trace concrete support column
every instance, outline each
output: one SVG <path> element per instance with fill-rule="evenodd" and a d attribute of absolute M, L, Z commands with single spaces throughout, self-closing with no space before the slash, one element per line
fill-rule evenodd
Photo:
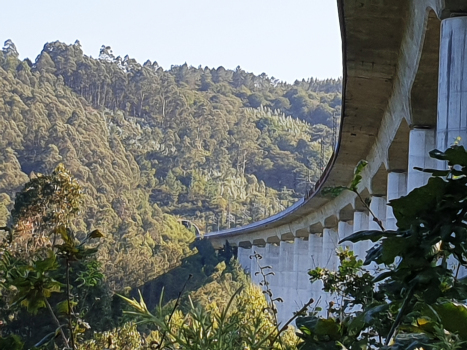
<path fill-rule="evenodd" d="M 338 258 L 336 254 L 336 250 L 338 246 L 338 242 L 339 238 L 338 234 L 334 230 L 326 228 L 323 231 L 323 248 L 322 261 L 321 266 L 333 271 L 337 270 L 338 262 Z"/>
<path fill-rule="evenodd" d="M 251 261 L 249 257 L 250 257 L 251 253 L 251 248 L 238 247 L 237 255 L 237 259 L 240 264 L 244 270 L 248 273 L 252 272 L 251 271 Z"/>
<path fill-rule="evenodd" d="M 308 245 L 309 253 L 311 260 L 311 264 L 310 269 L 313 269 L 317 267 L 323 267 L 321 266 L 320 265 L 320 259 L 322 254 L 323 244 L 323 239 L 322 234 L 314 233 L 313 233 L 309 235 Z"/>
<path fill-rule="evenodd" d="M 386 223 L 387 202 L 385 197 L 381 197 L 373 196 L 371 200 L 370 207 L 371 210 L 376 217 L 376 218 L 380 220 L 384 228 Z M 377 222 L 374 221 L 373 216 L 370 215 L 369 218 L 369 225 L 368 225 L 370 230 L 381 230 L 381 229 Z"/>
<path fill-rule="evenodd" d="M 266 256 L 267 258 L 265 262 L 265 266 L 269 266 L 268 265 L 272 267 L 272 269 L 269 269 L 265 272 L 274 272 L 274 275 L 269 275 L 267 278 L 270 284 L 270 286 L 274 293 L 274 289 L 279 285 L 278 277 L 279 257 L 279 251 L 280 249 L 278 245 L 267 243 L 266 246 Z"/>
<path fill-rule="evenodd" d="M 308 249 L 311 259 L 311 264 L 310 269 L 314 269 L 317 267 L 321 267 L 321 259 L 323 247 L 323 239 L 322 235 L 315 233 L 309 235 L 308 245 L 309 249 Z M 317 281 L 312 283 L 309 288 L 311 296 L 317 304 L 320 299 L 319 306 L 324 308 L 325 304 L 324 301 L 325 297 L 325 293 L 322 291 L 323 285 L 321 281 Z"/>
<path fill-rule="evenodd" d="M 442 151 L 446 150 L 449 147 L 455 142 L 466 147 L 467 145 L 467 65 L 467 16 L 443 19 L 441 26 L 440 61 L 439 70 L 438 109 L 437 132 L 437 148 Z M 448 266 L 455 271 L 457 268 L 457 261 L 452 256 L 448 261 Z M 467 275 L 467 270 L 461 267 L 459 271 L 459 277 L 463 277 Z M 445 169 L 448 165 L 438 162 L 438 168 Z"/>
<path fill-rule="evenodd" d="M 414 128 L 410 131 L 409 142 L 408 176 L 407 183 L 407 191 L 410 192 L 415 188 L 420 187 L 426 184 L 431 174 L 415 170 L 414 167 L 427 168 L 434 168 L 436 165 L 435 161 L 427 154 L 432 150 L 436 148 L 435 141 L 435 129 L 418 128 Z"/>
<path fill-rule="evenodd" d="M 293 299 L 295 296 L 294 288 L 290 288 L 291 285 L 296 286 L 296 281 L 295 279 L 296 275 L 293 270 L 294 264 L 294 244 L 290 242 L 282 241 L 280 242 L 279 265 L 280 269 L 279 276 L 279 286 L 273 292 L 275 298 L 279 297 L 282 298 L 285 302 L 276 304 L 278 309 L 279 321 L 284 321 L 287 315 L 293 314 L 294 308 Z"/>
<path fill-rule="evenodd" d="M 338 231 L 339 241 L 349 236 L 353 233 L 353 225 L 352 225 L 347 222 L 343 221 L 339 221 L 338 226 Z M 353 243 L 349 242 L 345 242 L 341 245 L 344 247 L 347 247 L 348 249 L 353 250 Z"/>
<path fill-rule="evenodd" d="M 310 261 L 310 257 L 308 254 L 308 242 L 301 238 L 295 238 L 294 243 L 294 270 L 296 274 L 297 288 L 299 290 L 306 290 L 309 284 L 309 281 L 307 273 L 311 266 Z"/>
<path fill-rule="evenodd" d="M 457 137 L 461 137 L 460 144 L 467 146 L 467 39 L 467 16 L 443 19 L 441 26 L 441 30 L 438 101 L 437 142 L 437 148 L 442 151 L 446 149 L 455 142 Z"/>
<path fill-rule="evenodd" d="M 396 199 L 402 196 L 407 194 L 407 173 L 390 172 L 388 173 L 387 192 L 387 198 L 388 202 L 393 199 Z M 386 224 L 385 228 L 388 230 L 397 230 L 396 220 L 391 206 L 386 206 Z"/>
<path fill-rule="evenodd" d="M 278 296 L 285 300 L 286 296 L 283 291 L 290 285 L 291 279 L 291 275 L 293 275 L 293 263 L 294 259 L 293 254 L 293 244 L 285 241 L 281 241 L 279 248 L 280 252 L 279 253 L 279 269 L 278 273 L 279 275 L 278 282 L 279 280 Z"/>
<path fill-rule="evenodd" d="M 301 238 L 295 238 L 294 243 L 294 267 L 296 287 L 296 295 L 294 299 L 294 304 L 299 308 L 305 304 L 311 297 L 310 292 L 308 289 L 309 285 L 310 285 L 308 273 L 307 273 L 310 268 L 310 258 L 308 254 L 308 242 Z"/>
<path fill-rule="evenodd" d="M 250 255 L 259 254 L 262 258 L 261 260 L 258 256 L 256 259 L 253 255 L 251 261 L 251 278 L 254 283 L 257 284 L 262 281 L 262 277 L 260 273 L 259 274 L 260 270 L 259 266 L 265 266 L 265 256 L 266 248 L 264 247 L 258 246 L 254 246 L 251 248 L 252 254 Z"/>
<path fill-rule="evenodd" d="M 355 213 L 354 211 L 354 216 L 353 231 L 356 232 L 364 230 L 368 230 L 368 214 L 364 212 L 362 212 L 356 211 Z M 364 260 L 365 260 L 367 250 L 369 245 L 367 241 L 361 241 L 363 242 L 358 242 L 354 244 L 354 251 L 355 255 L 357 255 L 359 259 Z"/>

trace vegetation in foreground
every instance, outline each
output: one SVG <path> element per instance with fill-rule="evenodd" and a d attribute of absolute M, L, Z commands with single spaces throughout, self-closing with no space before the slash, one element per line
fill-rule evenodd
<path fill-rule="evenodd" d="M 66 221 L 76 213 L 77 184 L 62 167 L 49 176 L 43 176 L 33 180 L 19 196 L 12 215 L 13 227 L 6 226 L 2 258 L 2 313 L 9 312 L 13 320 L 24 309 L 29 313 L 45 312 L 49 324 L 58 327 L 35 344 L 36 348 L 71 347 L 73 343 L 78 349 L 306 349 L 467 349 L 467 335 L 465 326 L 467 319 L 467 277 L 461 277 L 467 264 L 465 249 L 467 238 L 466 214 L 467 182 L 467 153 L 462 146 L 453 146 L 445 152 L 433 151 L 431 156 L 448 163 L 449 169 L 444 171 L 424 169 L 433 175 L 427 184 L 403 197 L 390 202 L 398 221 L 398 231 L 358 231 L 344 240 L 354 243 L 368 239 L 377 243 L 368 253 L 365 261 L 357 260 L 351 251 L 343 250 L 337 252 L 341 262 L 338 272 L 319 268 L 309 271 L 311 282 L 322 280 L 325 291 L 335 297 L 323 311 L 315 307 L 314 312 L 297 317 L 298 338 L 290 328 L 279 328 L 275 321 L 273 308 L 258 288 L 248 284 L 247 279 L 234 263 L 228 271 L 226 262 L 217 265 L 208 283 L 201 289 L 165 304 L 161 301 L 154 311 L 148 309 L 143 299 L 124 298 L 128 307 L 124 315 L 133 317 L 134 322 L 126 323 L 122 318 L 115 329 L 95 333 L 87 332 L 88 323 L 82 305 L 86 305 L 86 297 L 103 277 L 94 264 L 92 241 L 100 239 L 101 233 L 97 230 L 90 232 L 83 243 L 74 239 Z M 13 333 L 0 339 L 3 348 L 23 349 L 22 340 Z M 362 267 L 372 263 L 379 265 L 377 277 Z M 33 335 L 39 330 L 30 328 L 23 319 L 24 332 Z M 29 227 L 36 228 L 25 236 Z M 44 202 L 53 210 L 47 212 Z"/>

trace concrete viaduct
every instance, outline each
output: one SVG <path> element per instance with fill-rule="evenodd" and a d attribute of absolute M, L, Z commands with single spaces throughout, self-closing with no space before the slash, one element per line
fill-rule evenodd
<path fill-rule="evenodd" d="M 365 229 L 380 229 L 354 194 L 348 190 L 334 199 L 320 194 L 323 187 L 348 186 L 353 176 L 354 167 L 362 158 L 368 161 L 359 190 L 362 196 L 371 199 L 371 209 L 388 229 L 395 229 L 395 219 L 387 201 L 404 195 L 427 182 L 427 175 L 412 169 L 416 167 L 441 167 L 428 157 L 428 152 L 435 148 L 444 150 L 460 136 L 462 144 L 467 144 L 467 0 L 338 0 L 343 52 L 343 94 L 342 117 L 339 141 L 327 168 L 310 196 L 300 200 L 288 209 L 269 218 L 246 226 L 207 234 L 214 247 L 221 248 L 227 241 L 238 248 L 238 259 L 242 266 L 250 272 L 254 281 L 259 282 L 257 262 L 249 257 L 256 252 L 262 255 L 261 265 L 271 265 L 276 276 L 268 276 L 274 295 L 285 300 L 278 305 L 280 321 L 286 320 L 311 297 L 320 301 L 320 307 L 326 307 L 327 300 L 318 283 L 311 285 L 306 271 L 317 266 L 336 269 L 338 262 L 335 252 L 339 240 L 353 232 Z M 370 245 L 363 242 L 352 247 L 359 257 L 363 258 Z"/>

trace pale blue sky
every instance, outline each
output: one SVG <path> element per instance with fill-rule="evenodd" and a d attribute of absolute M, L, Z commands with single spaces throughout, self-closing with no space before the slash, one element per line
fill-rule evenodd
<path fill-rule="evenodd" d="M 164 68 L 185 63 L 195 66 L 223 67 L 233 69 L 239 65 L 245 70 L 257 74 L 264 72 L 279 79 L 291 82 L 311 76 L 321 78 L 342 76 L 341 45 L 336 0 L 130 0 L 12 0 L 1 3 L 0 42 L 10 39 L 15 43 L 22 58 L 28 57 L 34 60 L 46 42 L 58 40 L 70 44 L 79 39 L 86 54 L 97 58 L 101 44 L 111 46 L 115 55 L 123 56 L 127 54 L 142 63 L 148 59 L 156 61 Z"/>

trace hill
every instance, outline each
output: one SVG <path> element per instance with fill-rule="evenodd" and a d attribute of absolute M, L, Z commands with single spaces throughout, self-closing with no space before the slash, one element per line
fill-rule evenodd
<path fill-rule="evenodd" d="M 112 290 L 139 285 L 177 266 L 181 258 L 191 253 L 187 244 L 193 240 L 193 235 L 177 223 L 179 218 L 189 219 L 205 232 L 240 225 L 267 217 L 289 206 L 317 179 L 329 156 L 340 112 L 340 80 L 321 80 L 310 79 L 287 84 L 264 75 L 256 76 L 239 68 L 234 71 L 221 68 L 213 69 L 183 65 L 164 70 L 154 62 L 139 63 L 127 56 L 123 58 L 113 56 L 110 48 L 103 46 L 97 59 L 84 55 L 78 41 L 71 45 L 58 42 L 47 43 L 35 61 L 19 60 L 16 46 L 8 40 L 0 54 L 0 210 L 0 220 L 5 221 L 16 192 L 36 173 L 49 173 L 62 162 L 78 180 L 84 191 L 84 210 L 74 224 L 77 232 L 85 232 L 97 227 L 107 233 L 99 253 Z"/>

